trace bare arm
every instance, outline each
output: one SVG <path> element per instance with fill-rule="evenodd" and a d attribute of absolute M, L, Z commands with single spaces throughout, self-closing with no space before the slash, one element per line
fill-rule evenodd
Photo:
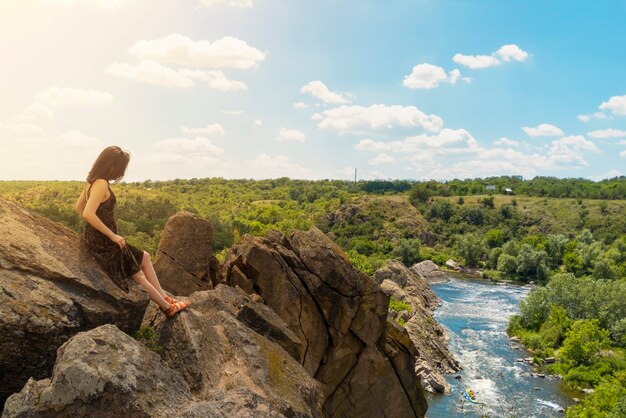
<path fill-rule="evenodd" d="M 83 213 L 87 202 L 86 200 L 85 191 L 84 188 L 79 198 L 76 203 L 75 208 L 76 211 L 81 218 L 83 217 Z"/>
<path fill-rule="evenodd" d="M 91 188 L 89 197 L 83 205 L 80 200 L 84 200 L 84 191 L 76 205 L 77 211 L 83 206 L 82 215 L 83 219 L 122 248 L 125 244 L 124 238 L 116 234 L 101 221 L 96 212 L 103 199 L 106 195 L 108 188 L 108 183 L 104 180 L 99 179 L 94 182 Z"/>

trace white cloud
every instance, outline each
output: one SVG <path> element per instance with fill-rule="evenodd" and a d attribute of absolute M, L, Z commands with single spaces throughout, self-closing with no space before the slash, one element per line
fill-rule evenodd
<path fill-rule="evenodd" d="M 152 61 L 142 61 L 138 64 L 133 66 L 125 63 L 113 63 L 106 71 L 112 75 L 146 83 L 160 85 L 166 87 L 188 88 L 194 85 L 193 80 L 179 71 L 175 70 Z"/>
<path fill-rule="evenodd" d="M 619 153 L 620 157 L 626 157 L 626 149 Z M 626 146 L 626 140 L 623 140 L 618 142 L 618 145 L 622 145 Z"/>
<path fill-rule="evenodd" d="M 326 85 L 322 82 L 318 80 L 315 80 L 308 83 L 301 88 L 301 93 L 310 93 L 310 94 L 326 103 L 335 104 L 343 104 L 351 102 L 345 98 L 343 94 L 330 91 Z"/>
<path fill-rule="evenodd" d="M 499 65 L 501 64 L 501 60 L 505 62 L 516 61 L 521 62 L 525 61 L 528 56 L 528 53 L 515 44 L 507 44 L 509 45 L 504 45 L 490 55 L 465 55 L 458 53 L 454 55 L 453 60 L 457 63 L 465 66 L 471 69 L 481 69 Z"/>
<path fill-rule="evenodd" d="M 496 58 L 492 56 L 486 55 L 477 55 L 473 56 L 469 55 L 463 55 L 458 53 L 453 56 L 453 61 L 461 65 L 463 65 L 471 69 L 481 69 L 499 65 L 500 61 Z"/>
<path fill-rule="evenodd" d="M 478 148 L 478 142 L 470 133 L 463 129 L 452 130 L 447 128 L 434 135 L 428 135 L 424 134 L 408 137 L 403 140 L 399 140 L 388 142 L 379 142 L 368 139 L 362 140 L 354 146 L 354 149 L 368 151 L 384 151 L 407 154 L 412 153 L 422 153 L 422 155 L 430 157 L 435 154 L 447 153 L 445 154 L 475 152 Z"/>
<path fill-rule="evenodd" d="M 184 154 L 203 155 L 218 156 L 224 153 L 223 149 L 216 146 L 209 139 L 202 137 L 197 137 L 193 139 L 183 138 L 172 138 L 158 141 L 154 143 L 153 147 L 156 151 L 174 154 Z"/>
<path fill-rule="evenodd" d="M 233 37 L 227 37 L 211 42 L 207 40 L 194 41 L 182 34 L 171 34 L 166 37 L 151 41 L 141 40 L 132 47 L 129 52 L 143 60 L 147 60 L 178 65 L 217 68 L 228 68 L 247 69 L 257 67 L 265 58 L 265 54 L 256 48 L 249 46 L 246 42 Z"/>
<path fill-rule="evenodd" d="M 598 130 L 592 131 L 587 134 L 590 137 L 598 139 L 619 138 L 626 137 L 626 131 L 614 129 L 607 129 L 603 130 Z"/>
<path fill-rule="evenodd" d="M 356 133 L 367 131 L 385 129 L 391 129 L 395 127 L 420 127 L 432 132 L 440 131 L 443 125 L 443 121 L 438 115 L 427 115 L 414 106 L 390 105 L 375 104 L 368 107 L 358 106 L 342 106 L 324 111 L 319 114 L 315 114 L 312 118 L 319 121 L 318 128 L 337 131 L 342 134 L 347 132 Z"/>
<path fill-rule="evenodd" d="M 354 147 L 355 149 L 365 151 L 377 151 L 388 150 L 388 144 L 383 142 L 378 142 L 371 139 L 364 139 L 358 142 Z"/>
<path fill-rule="evenodd" d="M 513 147 L 516 148 L 520 147 L 520 142 L 504 137 L 502 137 L 497 140 L 493 143 L 497 146 Z"/>
<path fill-rule="evenodd" d="M 240 81 L 228 80 L 223 72 L 214 70 L 209 71 L 182 69 L 176 70 L 152 61 L 142 61 L 135 66 L 123 63 L 114 63 L 108 68 L 107 72 L 113 75 L 133 80 L 166 87 L 185 88 L 193 87 L 195 79 L 205 82 L 211 89 L 221 91 L 243 91 L 247 90 L 246 84 Z"/>
<path fill-rule="evenodd" d="M 191 135 L 210 136 L 221 136 L 225 135 L 225 131 L 219 123 L 215 123 L 202 128 L 190 128 L 185 126 L 181 126 L 181 131 L 185 134 Z"/>
<path fill-rule="evenodd" d="M 306 135 L 302 132 L 297 130 L 291 129 L 281 128 L 278 136 L 276 139 L 279 141 L 303 142 L 306 140 Z"/>
<path fill-rule="evenodd" d="M 391 156 L 387 154 L 383 153 L 384 154 L 380 154 L 373 158 L 368 160 L 369 165 L 374 165 L 387 164 L 395 162 L 395 159 Z"/>
<path fill-rule="evenodd" d="M 508 45 L 503 45 L 496 53 L 503 61 L 508 62 L 512 60 L 517 60 L 515 61 L 523 62 L 528 56 L 528 52 L 524 51 L 514 44 L 510 44 Z"/>
<path fill-rule="evenodd" d="M 211 71 L 192 70 L 182 69 L 181 68 L 180 73 L 192 78 L 196 78 L 207 83 L 210 89 L 221 91 L 230 91 L 234 92 L 241 91 L 247 91 L 248 89 L 247 85 L 241 81 L 231 80 L 227 78 L 223 72 L 215 70 Z"/>
<path fill-rule="evenodd" d="M 446 74 L 445 70 L 441 67 L 427 63 L 423 63 L 413 67 L 412 73 L 406 76 L 403 81 L 403 85 L 408 88 L 417 89 L 429 89 L 438 87 L 440 83 L 449 83 L 453 85 L 460 79 L 462 78 L 459 70 L 455 69 Z M 466 81 L 470 81 L 467 77 L 462 79 Z"/>
<path fill-rule="evenodd" d="M 231 6 L 245 8 L 252 8 L 253 4 L 252 0 L 199 0 L 200 3 L 206 6 L 221 5 Z"/>
<path fill-rule="evenodd" d="M 522 127 L 523 131 L 530 137 L 548 136 L 561 136 L 564 134 L 561 129 L 553 125 L 545 123 L 541 123 L 536 127 Z"/>
<path fill-rule="evenodd" d="M 590 152 L 599 153 L 600 151 L 594 143 L 585 139 L 583 136 L 568 136 L 552 142 L 549 152 L 550 162 L 554 164 L 573 164 L 577 166 L 587 166 L 588 164 L 584 158 L 584 153 Z"/>
<path fill-rule="evenodd" d="M 41 120 L 53 120 L 53 114 L 51 110 L 43 104 L 39 103 L 34 104 L 29 106 L 21 113 L 20 118 L 21 119 L 34 121 Z"/>
<path fill-rule="evenodd" d="M 611 111 L 615 115 L 626 116 L 626 95 L 621 96 L 615 96 L 611 97 L 608 101 L 602 103 L 599 107 L 600 110 L 607 110 Z"/>
<path fill-rule="evenodd" d="M 233 116 L 239 116 L 244 114 L 245 112 L 242 110 L 223 110 L 222 113 L 226 115 Z"/>
<path fill-rule="evenodd" d="M 585 114 L 577 115 L 577 119 L 582 122 L 588 122 L 593 119 L 606 119 L 608 118 L 606 114 L 602 112 L 597 112 L 593 114 Z"/>
<path fill-rule="evenodd" d="M 621 176 L 623 175 L 620 171 L 616 170 L 609 170 L 609 171 L 603 174 L 594 176 L 591 176 L 590 179 L 596 181 L 600 181 L 606 179 L 608 179 Z"/>
<path fill-rule="evenodd" d="M 14 124 L 4 125 L 0 124 L 0 139 L 9 140 L 25 140 L 38 141 L 41 139 L 46 137 L 44 130 L 40 127 L 36 125 L 32 124 Z"/>
<path fill-rule="evenodd" d="M 259 127 L 263 125 L 263 124 L 262 120 L 257 118 L 258 119 L 255 119 L 253 123 L 255 127 L 256 126 Z"/>
<path fill-rule="evenodd" d="M 296 109 L 305 109 L 309 107 L 310 106 L 303 102 L 294 102 L 292 105 L 293 108 Z"/>
<path fill-rule="evenodd" d="M 92 148 L 98 144 L 98 139 L 85 134 L 77 130 L 73 130 L 60 135 L 57 142 L 59 146 L 67 147 L 86 148 Z"/>
<path fill-rule="evenodd" d="M 51 106 L 71 105 L 75 106 L 82 105 L 99 105 L 109 103 L 113 101 L 113 97 L 110 93 L 101 91 L 70 88 L 52 87 L 44 92 L 40 92 L 35 95 L 35 100 L 39 102 L 43 102 Z"/>

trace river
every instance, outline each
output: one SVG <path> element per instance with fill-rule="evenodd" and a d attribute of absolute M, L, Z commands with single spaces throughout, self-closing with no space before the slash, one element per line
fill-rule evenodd
<path fill-rule="evenodd" d="M 565 392 L 559 379 L 532 377 L 533 367 L 527 364 L 517 363 L 515 359 L 530 356 L 524 350 L 515 349 L 506 334 L 508 318 L 518 311 L 518 303 L 529 293 L 529 287 L 509 284 L 495 284 L 482 280 L 452 278 L 450 282 L 432 285 L 432 290 L 442 299 L 442 306 L 436 310 L 435 317 L 450 333 L 449 348 L 464 368 L 458 374 L 462 379 L 455 379 L 456 374 L 447 376 L 451 389 L 451 395 L 432 395 L 428 397 L 429 406 L 427 417 L 432 418 L 473 417 L 515 417 L 522 418 L 564 417 L 563 413 L 556 412 L 560 406 L 565 408 L 572 402 Z M 476 394 L 479 405 L 462 401 L 465 388 L 471 388 Z"/>

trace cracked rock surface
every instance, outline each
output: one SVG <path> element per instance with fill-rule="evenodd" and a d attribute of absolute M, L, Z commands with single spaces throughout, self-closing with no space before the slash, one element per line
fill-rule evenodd
<path fill-rule="evenodd" d="M 212 225 L 206 220 L 188 212 L 183 211 L 175 214 L 169 218 L 162 233 L 154 263 L 154 267 L 163 289 L 173 294 L 186 296 L 195 291 L 206 290 L 212 288 L 211 276 L 216 277 L 217 269 L 217 263 L 212 254 Z"/>
<path fill-rule="evenodd" d="M 289 238 L 277 231 L 271 231 L 266 238 L 244 236 L 229 252 L 220 270 L 219 278 L 222 283 L 239 287 L 250 294 L 257 293 L 303 343 L 302 358 L 296 357 L 308 372 L 324 385 L 324 415 L 331 417 L 347 416 L 356 417 L 407 417 L 424 416 L 427 406 L 420 383 L 414 371 L 415 348 L 408 337 L 403 343 L 413 348 L 398 349 L 404 344 L 391 344 L 386 341 L 386 318 L 389 298 L 374 281 L 353 267 L 342 250 L 317 228 L 313 227 L 307 231 L 294 231 Z M 387 353 L 387 348 L 395 347 L 392 360 Z"/>
<path fill-rule="evenodd" d="M 397 260 L 387 260 L 383 266 L 375 272 L 374 277 L 386 294 L 398 300 L 409 304 L 412 310 L 410 318 L 406 321 L 405 327 L 411 340 L 417 349 L 415 369 L 425 390 L 432 393 L 450 393 L 450 388 L 443 374 L 453 373 L 461 369 L 460 365 L 450 352 L 447 343 L 448 338 L 446 330 L 433 318 L 433 310 L 442 303 L 429 287 L 427 279 L 420 276 Z"/>

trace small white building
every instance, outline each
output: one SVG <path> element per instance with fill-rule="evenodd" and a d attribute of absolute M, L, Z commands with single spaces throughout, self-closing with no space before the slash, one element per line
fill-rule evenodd
<path fill-rule="evenodd" d="M 495 191 L 496 187 L 495 185 L 487 185 L 486 188 L 487 191 Z"/>

